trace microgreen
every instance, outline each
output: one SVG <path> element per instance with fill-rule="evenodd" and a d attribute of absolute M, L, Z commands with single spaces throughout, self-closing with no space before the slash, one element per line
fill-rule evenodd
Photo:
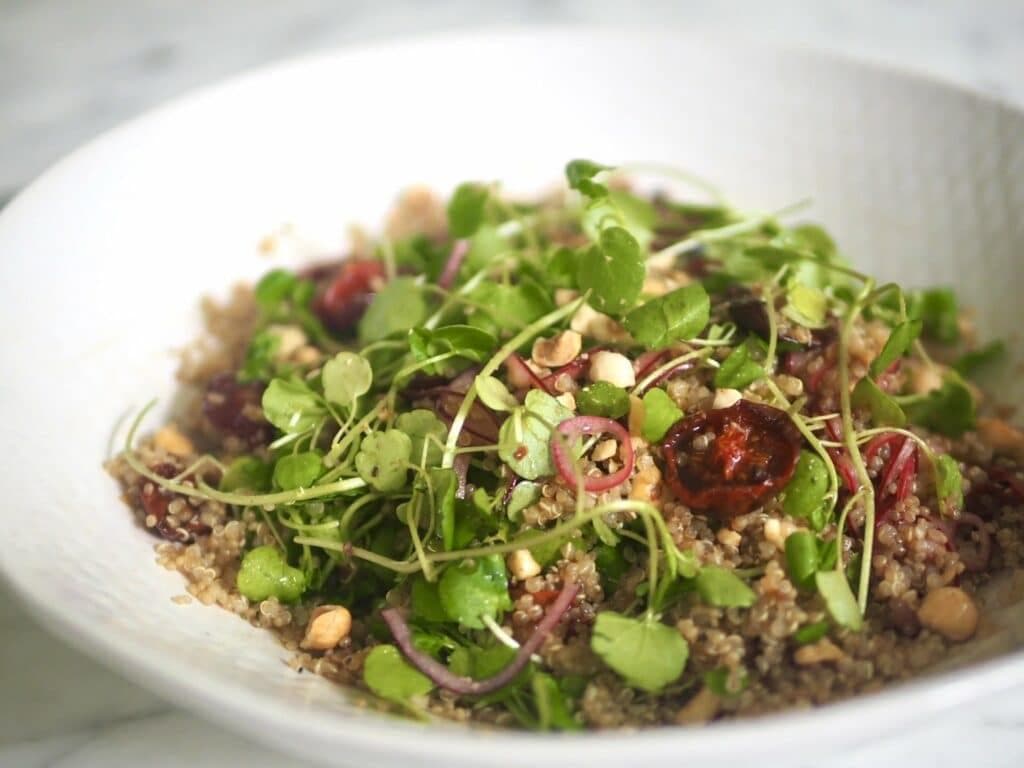
<path fill-rule="evenodd" d="M 764 366 L 753 357 L 752 350 L 760 344 L 749 337 L 746 342 L 734 348 L 722 363 L 720 367 L 716 372 L 714 379 L 715 386 L 719 388 L 731 388 L 741 390 L 766 375 Z"/>
<path fill-rule="evenodd" d="M 372 432 L 364 438 L 354 460 L 360 477 L 376 490 L 384 492 L 397 491 L 404 487 L 407 477 L 407 470 L 412 450 L 412 442 L 409 436 L 401 431 L 394 429 L 381 432 Z"/>
<path fill-rule="evenodd" d="M 314 452 L 305 452 L 294 454 L 288 454 L 278 459 L 274 466 L 273 475 L 274 485 L 283 490 L 311 487 L 323 472 L 324 468 L 320 455 Z"/>
<path fill-rule="evenodd" d="M 923 396 L 916 397 L 904 403 L 904 409 L 910 422 L 922 426 L 951 437 L 957 437 L 973 427 L 975 422 L 975 405 L 973 396 L 963 380 L 955 372 L 950 372 L 946 377 L 941 387 Z"/>
<path fill-rule="evenodd" d="M 355 400 L 369 391 L 372 383 L 373 374 L 369 363 L 361 356 L 351 352 L 343 351 L 338 353 L 324 364 L 322 371 L 322 386 L 327 400 L 342 406 L 351 407 Z"/>
<path fill-rule="evenodd" d="M 506 513 L 509 518 L 514 521 L 518 521 L 521 517 L 522 511 L 529 506 L 537 502 L 541 496 L 541 488 L 539 484 L 529 481 L 521 481 L 515 485 L 510 494 L 506 506 Z"/>
<path fill-rule="evenodd" d="M 269 490 L 273 471 L 273 466 L 254 456 L 243 456 L 236 459 L 230 464 L 220 480 L 219 489 L 225 492 L 232 492 L 243 490 L 257 493 Z"/>
<path fill-rule="evenodd" d="M 479 229 L 484 220 L 485 209 L 488 197 L 488 188 L 482 185 L 473 183 L 464 183 L 457 187 L 450 199 L 447 208 L 447 217 L 450 236 L 457 238 L 462 238 L 471 236 Z"/>
<path fill-rule="evenodd" d="M 806 531 L 796 531 L 787 537 L 785 543 L 785 554 L 788 572 L 792 581 L 801 588 L 808 589 L 814 586 L 814 576 L 819 568 L 819 548 L 817 539 L 814 535 Z"/>
<path fill-rule="evenodd" d="M 814 643 L 826 636 L 829 629 L 829 625 L 828 621 L 823 620 L 806 625 L 797 630 L 793 635 L 794 642 L 800 645 L 806 645 Z"/>
<path fill-rule="evenodd" d="M 312 429 L 326 414 L 326 410 L 321 400 L 305 382 L 283 379 L 273 379 L 262 395 L 262 407 L 264 415 L 270 423 L 285 433 L 296 434 Z"/>
<path fill-rule="evenodd" d="M 613 226 L 601 230 L 599 243 L 589 248 L 581 254 L 577 281 L 581 289 L 590 293 L 590 303 L 599 311 L 613 315 L 621 315 L 630 309 L 640 294 L 646 272 L 643 255 L 635 237 L 623 227 Z"/>
<path fill-rule="evenodd" d="M 534 282 L 525 280 L 514 285 L 508 285 L 500 283 L 484 282 L 475 288 L 468 296 L 476 310 L 469 318 L 470 324 L 492 333 L 510 330 L 516 330 L 538 319 L 551 309 L 551 299 L 548 292 Z"/>
<path fill-rule="evenodd" d="M 1004 341 L 998 340 L 989 343 L 977 349 L 966 352 L 956 360 L 953 367 L 961 376 L 972 377 L 1006 359 L 1007 355 L 1007 349 Z"/>
<path fill-rule="evenodd" d="M 935 288 L 922 291 L 913 292 L 908 295 L 908 312 L 911 317 L 921 319 L 923 326 L 923 334 L 928 338 L 941 343 L 950 344 L 959 340 L 960 334 L 958 321 L 959 311 L 957 299 L 952 290 L 947 288 Z"/>
<path fill-rule="evenodd" d="M 650 614 L 640 618 L 632 618 L 610 611 L 602 611 L 597 615 L 591 640 L 591 648 L 608 666 L 620 675 L 627 684 L 655 694 L 679 678 L 685 667 L 689 654 L 688 644 L 675 628 L 664 625 Z"/>
<path fill-rule="evenodd" d="M 939 498 L 946 508 L 960 509 L 963 505 L 964 499 L 962 484 L 962 474 L 957 461 L 947 454 L 939 454 L 936 459 L 935 469 L 936 473 L 936 490 Z"/>
<path fill-rule="evenodd" d="M 630 406 L 629 395 L 625 389 L 603 381 L 599 381 L 588 386 L 579 391 L 575 396 L 578 411 L 582 414 L 600 416 L 614 419 L 618 419 L 628 413 Z"/>
<path fill-rule="evenodd" d="M 508 584 L 504 561 L 498 554 L 478 558 L 471 562 L 446 569 L 440 580 L 438 589 L 441 604 L 446 614 L 453 620 L 469 628 L 480 629 L 484 627 L 483 617 L 497 619 L 501 611 L 512 609 L 512 602 L 508 592 Z"/>
<path fill-rule="evenodd" d="M 514 410 L 500 427 L 498 449 L 499 457 L 519 476 L 529 480 L 552 475 L 555 471 L 550 452 L 550 441 L 553 428 L 575 414 L 547 393 L 535 389 L 527 393 L 524 406 Z"/>
<path fill-rule="evenodd" d="M 814 530 L 819 531 L 826 525 L 831 509 L 829 503 L 829 476 L 827 464 L 818 454 L 802 449 L 792 479 L 785 489 L 783 501 L 783 509 L 787 515 L 807 520 Z"/>
<path fill-rule="evenodd" d="M 874 424 L 882 426 L 902 427 L 906 422 L 906 416 L 903 410 L 895 400 L 880 389 L 878 385 L 870 378 L 864 377 L 858 381 L 854 388 L 851 398 L 851 403 L 854 407 L 869 409 Z"/>
<path fill-rule="evenodd" d="M 413 328 L 409 334 L 409 344 L 415 360 L 427 364 L 422 367 L 423 372 L 433 375 L 442 375 L 455 372 L 449 361 L 456 359 L 480 363 L 487 359 L 496 347 L 498 342 L 495 336 L 487 330 L 469 325 L 449 325 L 433 330 L 422 328 Z"/>
<path fill-rule="evenodd" d="M 858 605 L 845 574 L 839 571 L 832 570 L 824 571 L 819 570 L 814 575 L 816 586 L 830 614 L 835 622 L 841 626 L 857 631 L 862 627 L 863 621 Z"/>
<path fill-rule="evenodd" d="M 411 442 L 410 459 L 414 465 L 422 467 L 433 467 L 440 463 L 442 456 L 442 448 L 447 432 L 447 426 L 432 412 L 425 409 L 416 409 L 400 414 L 395 423 L 396 429 L 409 437 Z"/>
<path fill-rule="evenodd" d="M 505 384 L 493 376 L 477 376 L 476 381 L 477 394 L 483 404 L 495 411 L 502 412 L 511 411 L 519 406 L 519 402 L 509 391 Z"/>
<path fill-rule="evenodd" d="M 358 338 L 361 343 L 366 344 L 379 340 L 400 332 L 405 332 L 423 322 L 428 314 L 428 306 L 422 286 L 417 279 L 409 277 L 399 277 L 390 281 L 377 294 L 358 324 Z"/>
<path fill-rule="evenodd" d="M 708 324 L 710 313 L 710 300 L 703 286 L 695 282 L 654 299 L 649 300 L 626 315 L 623 324 L 636 341 L 650 348 L 660 348 L 679 340 L 688 340 L 697 336 Z"/>
<path fill-rule="evenodd" d="M 289 565 L 280 551 L 272 546 L 261 546 L 250 550 L 243 556 L 237 579 L 237 587 L 240 593 L 253 602 L 259 602 L 273 596 L 282 602 L 294 602 L 300 598 L 306 587 L 306 580 L 302 571 Z"/>
<path fill-rule="evenodd" d="M 827 314 L 828 299 L 823 292 L 818 289 L 799 282 L 794 282 L 788 288 L 786 294 L 786 303 L 781 312 L 792 321 L 809 328 L 820 328 L 824 326 Z"/>
<path fill-rule="evenodd" d="M 870 375 L 876 377 L 887 370 L 890 366 L 904 355 L 920 334 L 922 329 L 922 320 L 909 320 L 895 326 L 877 358 L 871 362 Z"/>
<path fill-rule="evenodd" d="M 363 679 L 367 686 L 376 694 L 384 699 L 402 704 L 408 703 L 412 698 L 426 695 L 435 687 L 431 680 L 406 662 L 397 648 L 392 645 L 378 645 L 366 657 L 363 669 Z"/>
<path fill-rule="evenodd" d="M 569 162 L 564 170 L 570 188 L 578 190 L 591 197 L 597 197 L 607 194 L 607 188 L 594 181 L 594 177 L 602 172 L 611 170 L 611 166 L 605 166 L 589 160 L 577 159 Z"/>
<path fill-rule="evenodd" d="M 734 697 L 743 692 L 750 681 L 745 669 L 739 668 L 735 672 L 727 667 L 718 667 L 705 673 L 703 677 L 704 683 L 710 691 L 720 698 L 727 698 Z"/>
<path fill-rule="evenodd" d="M 643 409 L 643 420 L 641 430 L 642 437 L 649 442 L 657 442 L 663 438 L 671 426 L 683 417 L 683 412 L 670 397 L 665 390 L 658 388 L 652 388 L 645 393 L 642 399 Z"/>
<path fill-rule="evenodd" d="M 695 587 L 702 600 L 710 605 L 721 607 L 748 607 L 756 601 L 756 596 L 749 586 L 730 569 L 718 566 L 703 566 L 695 578 Z"/>

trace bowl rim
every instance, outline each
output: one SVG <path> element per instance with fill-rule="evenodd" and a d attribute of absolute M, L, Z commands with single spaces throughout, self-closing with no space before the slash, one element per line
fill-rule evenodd
<path fill-rule="evenodd" d="M 821 707 L 714 723 L 703 729 L 666 726 L 636 731 L 589 731 L 557 734 L 477 729 L 443 721 L 425 724 L 380 714 L 355 721 L 337 713 L 307 709 L 300 718 L 275 719 L 273 710 L 281 707 L 278 699 L 237 684 L 211 685 L 182 661 L 152 658 L 144 649 L 118 635 L 107 633 L 36 596 L 32 583 L 0 557 L 0 575 L 29 613 L 51 632 L 105 666 L 127 676 L 169 700 L 221 724 L 277 746 L 303 751 L 282 737 L 306 734 L 322 743 L 345 741 L 353 750 L 416 759 L 428 752 L 431 757 L 467 761 L 478 758 L 481 745 L 516 752 L 516 762 L 579 761 L 582 747 L 622 750 L 622 756 L 675 753 L 685 749 L 690 756 L 713 756 L 726 739 L 760 744 L 793 742 L 811 728 L 824 732 L 846 729 L 851 721 L 872 722 L 872 734 L 879 735 L 981 696 L 999 692 L 1024 684 L 1024 649 L 960 669 L 923 677 Z M 637 35 L 690 40 L 702 48 L 749 49 L 761 54 L 830 62 L 843 68 L 911 81 L 919 86 L 955 93 L 989 109 L 1005 110 L 1024 118 L 1024 106 L 915 68 L 802 45 L 781 45 L 762 40 L 702 33 L 698 39 L 681 29 L 640 24 L 619 25 L 558 23 L 481 26 L 441 33 L 403 36 L 335 47 L 280 59 L 189 90 L 101 133 L 59 159 L 23 189 L 0 212 L 0 231 L 65 176 L 73 176 L 86 157 L 176 113 L 195 107 L 235 89 L 251 87 L 268 78 L 318 68 L 351 65 L 351 61 L 419 46 L 429 47 L 481 42 L 513 45 L 546 37 L 564 40 L 565 35 L 590 37 Z M 902 706 L 914 710 L 888 727 L 881 713 Z M 339 724 L 358 721 L 360 727 L 339 734 Z M 272 723 L 280 727 L 276 733 L 265 728 Z"/>

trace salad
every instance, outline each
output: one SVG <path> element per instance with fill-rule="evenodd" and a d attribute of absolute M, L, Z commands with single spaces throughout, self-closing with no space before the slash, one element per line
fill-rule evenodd
<path fill-rule="evenodd" d="M 986 618 L 983 585 L 1019 570 L 1024 552 L 1024 438 L 971 380 L 1006 355 L 1001 342 L 980 345 L 950 289 L 908 290 L 857 271 L 816 224 L 784 224 L 796 211 L 745 213 L 693 179 L 708 203 L 634 191 L 624 170 L 576 159 L 565 167 L 568 189 L 528 203 L 507 198 L 497 184 L 464 183 L 443 203 L 423 189 L 406 193 L 381 236 L 359 239 L 348 257 L 295 271 L 275 269 L 224 305 L 206 304 L 210 335 L 190 350 L 180 371 L 188 398 L 169 424 L 142 437 L 143 410 L 110 468 L 143 526 L 160 538 L 158 561 L 185 574 L 188 594 L 174 599 L 217 604 L 275 632 L 294 654 L 291 664 L 356 688 L 370 701 L 411 715 L 541 730 L 684 724 L 824 703 L 921 673 L 974 636 Z"/>

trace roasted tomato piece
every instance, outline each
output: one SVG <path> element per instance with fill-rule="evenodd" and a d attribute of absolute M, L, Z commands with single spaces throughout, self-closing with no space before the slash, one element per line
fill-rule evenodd
<path fill-rule="evenodd" d="M 328 330 L 339 335 L 345 335 L 351 333 L 373 300 L 377 286 L 384 277 L 384 265 L 377 260 L 354 259 L 344 261 L 323 289 L 315 296 L 312 307 L 314 312 Z"/>
<path fill-rule="evenodd" d="M 233 373 L 223 373 L 216 376 L 208 382 L 202 405 L 204 414 L 212 426 L 224 437 L 234 437 L 252 446 L 262 445 L 270 441 L 273 431 L 271 424 L 264 419 L 261 406 L 264 385 L 259 382 L 239 382 Z"/>
<path fill-rule="evenodd" d="M 170 491 L 166 491 L 147 479 L 141 478 L 139 490 L 139 499 L 145 514 L 144 525 L 167 540 L 182 543 L 190 542 L 197 535 L 207 535 L 212 529 L 200 521 L 198 511 L 189 505 L 185 497 Z M 150 468 L 161 477 L 173 478 L 179 471 L 174 465 L 167 463 L 158 463 Z M 175 515 L 170 514 L 171 502 L 180 499 Z"/>
<path fill-rule="evenodd" d="M 799 455 L 801 435 L 786 413 L 771 406 L 740 400 L 731 407 L 698 413 L 680 420 L 670 429 L 662 444 L 666 467 L 665 475 L 669 487 L 680 500 L 695 510 L 710 511 L 724 517 L 730 517 L 747 512 L 761 504 L 785 486 L 792 477 Z"/>

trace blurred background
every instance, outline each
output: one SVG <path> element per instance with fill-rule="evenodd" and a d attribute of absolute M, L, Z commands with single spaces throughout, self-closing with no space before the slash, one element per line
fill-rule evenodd
<path fill-rule="evenodd" d="M 0 0 L 0 201 L 73 148 L 122 121 L 193 88 L 287 57 L 348 45 L 475 28 L 530 24 L 680 25 L 707 35 L 814 47 L 919 71 L 1024 104 L 1024 0 L 628 0 L 361 0 Z M 40 629 L 0 584 L 0 766 L 152 766 L 289 765 L 294 763 L 198 720 L 69 649 Z M 917 744 L 927 740 L 931 766 L 1017 765 L 1024 748 L 1024 705 L 998 700 L 953 722 L 936 722 L 911 739 L 866 745 L 863 752 L 829 759 L 834 766 L 913 764 Z M 985 744 L 960 738 L 964 718 L 985 732 Z M 819 764 L 813 755 L 793 765 Z"/>

